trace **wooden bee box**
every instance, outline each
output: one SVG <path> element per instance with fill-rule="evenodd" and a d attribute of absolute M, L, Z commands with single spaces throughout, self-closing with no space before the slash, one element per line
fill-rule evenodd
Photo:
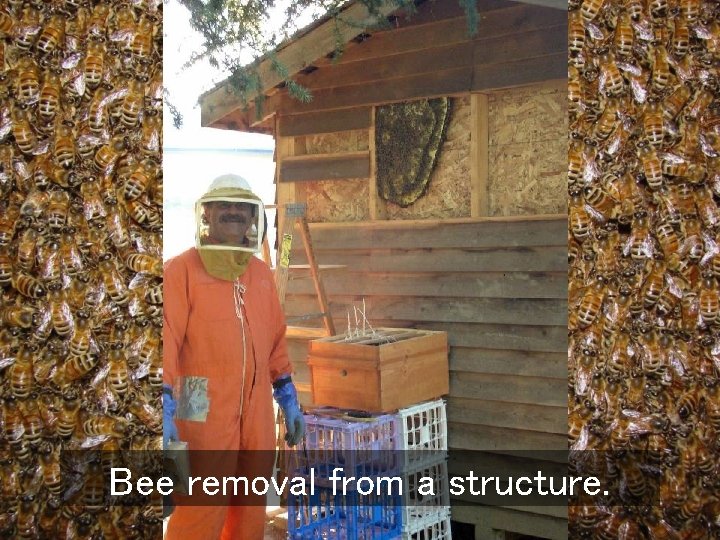
<path fill-rule="evenodd" d="M 311 371 L 313 402 L 318 405 L 357 409 L 373 412 L 388 412 L 447 394 L 449 389 L 448 346 L 446 332 L 383 328 L 376 330 L 375 334 L 349 339 L 344 335 L 310 341 L 308 362 Z"/>

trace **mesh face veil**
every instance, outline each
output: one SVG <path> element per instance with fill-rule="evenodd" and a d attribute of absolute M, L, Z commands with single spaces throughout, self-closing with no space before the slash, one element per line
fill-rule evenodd
<path fill-rule="evenodd" d="M 209 193 L 196 203 L 196 221 L 197 225 L 196 248 L 206 250 L 226 250 L 256 253 L 260 252 L 264 233 L 264 208 L 262 202 L 239 193 L 235 196 L 221 195 L 218 191 L 228 191 L 224 189 Z"/>

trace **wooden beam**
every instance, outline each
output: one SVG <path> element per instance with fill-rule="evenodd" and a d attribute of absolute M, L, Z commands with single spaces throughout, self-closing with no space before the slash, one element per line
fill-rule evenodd
<path fill-rule="evenodd" d="M 442 70 L 491 64 L 500 69 L 502 64 L 524 58 L 542 56 L 566 51 L 567 43 L 565 24 L 519 32 L 504 36 L 478 39 L 472 42 L 468 40 L 450 45 L 440 44 L 421 50 L 346 63 L 324 66 L 304 77 L 298 77 L 298 82 L 315 92 L 322 89 L 396 79 Z"/>
<path fill-rule="evenodd" d="M 567 417 L 567 380 L 518 376 L 512 376 L 463 372 L 450 372 L 450 395 L 454 397 L 472 399 L 481 399 L 489 401 L 502 401 L 512 403 L 522 403 L 530 405 L 539 405 L 561 407 L 565 410 L 565 421 Z M 567 428 L 561 432 L 567 436 Z"/>
<path fill-rule="evenodd" d="M 333 295 L 340 294 L 370 296 L 414 296 L 456 298 L 555 298 L 563 301 L 567 299 L 567 272 L 542 273 L 512 272 L 492 272 L 482 273 L 468 272 L 458 273 L 452 272 L 378 273 L 358 272 L 347 270 L 322 276 L 328 294 Z M 288 294 L 298 294 L 303 295 L 312 293 L 312 283 L 308 275 L 296 280 L 291 270 Z"/>
<path fill-rule="evenodd" d="M 528 58 L 506 63 L 499 68 L 494 65 L 474 66 L 471 90 L 475 92 L 522 86 L 549 80 L 563 79 L 567 77 L 567 53 L 563 52 L 536 58 Z"/>
<path fill-rule="evenodd" d="M 452 390 L 447 402 L 447 417 L 449 422 L 456 422 L 485 425 L 500 427 L 566 435 L 568 430 L 567 421 L 567 406 L 548 406 L 537 404 L 528 404 L 471 399 L 453 397 Z"/>
<path fill-rule="evenodd" d="M 567 450 L 567 434 L 553 434 L 494 427 L 451 422 L 448 426 L 449 438 L 448 443 L 452 454 L 452 448 L 481 451 L 502 451 L 507 454 L 513 451 L 521 452 L 547 450 Z"/>
<path fill-rule="evenodd" d="M 262 85 L 261 94 L 285 80 L 273 67 L 275 61 L 281 64 L 291 75 L 310 65 L 312 61 L 333 51 L 339 41 L 345 43 L 377 23 L 370 15 L 365 5 L 361 2 L 354 2 L 340 13 L 341 20 L 328 19 L 277 50 L 273 57 L 260 60 L 257 69 Z M 239 106 L 239 99 L 229 100 L 228 96 L 233 93 L 227 81 L 200 97 L 202 113 L 202 126 L 208 126 L 219 120 Z M 376 7 L 380 16 L 387 15 L 398 9 L 394 3 L 388 2 Z"/>
<path fill-rule="evenodd" d="M 407 320 L 422 322 L 441 322 L 480 323 L 509 325 L 554 326 L 567 325 L 567 302 L 553 299 L 497 299 L 491 298 L 469 299 L 457 299 L 449 304 L 446 299 L 414 297 L 365 297 L 336 295 L 330 298 L 330 308 L 334 318 L 341 320 L 347 317 L 347 312 L 365 300 L 367 317 L 372 319 Z M 317 302 L 315 296 L 288 295 L 285 302 L 287 317 L 298 316 L 317 311 Z M 568 381 L 560 381 L 566 385 Z"/>
<path fill-rule="evenodd" d="M 366 107 L 351 109 L 285 116 L 280 124 L 281 131 L 279 136 L 289 136 L 310 135 L 360 129 L 367 129 L 371 123 L 371 108 Z"/>
<path fill-rule="evenodd" d="M 457 371 L 516 376 L 527 376 L 567 380 L 567 354 L 559 353 L 518 351 L 472 348 L 453 346 L 450 350 L 449 362 L 451 371 Z"/>
<path fill-rule="evenodd" d="M 387 212 L 385 203 L 380 197 L 378 193 L 377 182 L 376 137 L 376 126 L 375 122 L 376 116 L 376 109 L 373 105 L 371 108 L 371 121 L 369 129 L 370 172 L 368 189 L 369 193 L 369 214 L 371 220 L 387 219 Z"/>
<path fill-rule="evenodd" d="M 524 272 L 561 272 L 567 270 L 567 246 L 562 246 L 530 248 L 525 247 L 504 249 L 459 249 L 455 250 L 427 248 L 423 249 L 378 249 L 363 251 L 318 251 L 316 255 L 321 264 L 344 264 L 356 271 L 377 272 L 503 272 L 511 271 Z M 306 263 L 299 252 L 293 261 L 298 264 Z"/>
<path fill-rule="evenodd" d="M 337 62 L 338 65 L 363 60 L 382 58 L 394 55 L 462 43 L 473 40 L 487 40 L 503 37 L 513 41 L 515 34 L 568 24 L 566 14 L 535 7 L 516 4 L 510 8 L 483 13 L 478 25 L 478 33 L 474 36 L 468 35 L 467 18 L 463 15 L 450 19 L 434 21 L 421 25 L 395 29 L 374 33 L 366 40 L 347 49 Z M 566 29 L 561 34 L 566 37 Z M 298 79 L 310 77 L 311 74 Z"/>
<path fill-rule="evenodd" d="M 473 93 L 471 97 L 470 171 L 471 193 L 471 217 L 487 216 L 489 212 L 488 179 L 489 165 L 488 95 Z"/>
<path fill-rule="evenodd" d="M 503 349 L 519 351 L 555 352 L 567 354 L 567 326 L 526 326 L 512 325 L 445 323 L 438 322 L 428 323 L 417 322 L 411 325 L 419 329 L 440 330 L 448 332 L 448 338 L 451 346 L 493 349 Z"/>
<path fill-rule="evenodd" d="M 310 155 L 294 158 L 286 158 L 281 164 L 279 181 L 282 183 L 315 180 L 333 180 L 367 178 L 370 174 L 370 155 L 368 151 L 348 153 L 344 155 L 340 154 L 322 155 Z"/>
<path fill-rule="evenodd" d="M 567 216 L 560 216 L 556 218 L 536 219 L 525 215 L 525 219 L 500 219 L 449 221 L 417 220 L 387 221 L 375 223 L 355 223 L 349 224 L 327 223 L 315 223 L 310 226 L 317 251 L 344 249 L 400 248 L 404 249 L 423 248 L 453 248 L 466 249 L 495 247 L 500 248 L 546 246 L 567 247 Z"/>

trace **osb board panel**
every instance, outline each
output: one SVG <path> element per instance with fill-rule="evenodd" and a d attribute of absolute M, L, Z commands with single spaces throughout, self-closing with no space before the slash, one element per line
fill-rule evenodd
<path fill-rule="evenodd" d="M 556 140 L 540 141 L 534 144 L 522 143 L 509 144 L 490 149 L 489 207 L 491 216 L 530 215 L 566 212 L 566 184 L 567 178 L 565 158 L 567 151 L 567 139 L 564 137 Z"/>
<path fill-rule="evenodd" d="M 551 82 L 491 93 L 488 100 L 489 130 L 489 210 L 491 216 L 528 215 L 547 213 L 566 213 L 567 95 L 566 82 Z"/>
<path fill-rule="evenodd" d="M 434 170 L 431 176 L 427 192 L 409 207 L 405 208 L 385 201 L 381 203 L 385 208 L 388 219 L 420 219 L 466 217 L 470 216 L 470 141 L 471 119 L 470 96 L 453 99 L 450 123 Z"/>
<path fill-rule="evenodd" d="M 369 219 L 369 191 L 367 179 L 352 179 L 340 181 L 334 180 L 304 182 L 307 206 L 307 218 L 309 222 L 336 222 L 363 221 Z M 295 137 L 295 155 L 334 154 L 345 152 L 365 151 L 369 150 L 369 139 L 368 130 L 352 130 L 335 133 L 321 134 Z"/>
<path fill-rule="evenodd" d="M 311 222 L 333 222 L 364 221 L 369 219 L 369 192 L 367 179 L 360 180 L 317 181 L 306 182 L 307 219 Z"/>

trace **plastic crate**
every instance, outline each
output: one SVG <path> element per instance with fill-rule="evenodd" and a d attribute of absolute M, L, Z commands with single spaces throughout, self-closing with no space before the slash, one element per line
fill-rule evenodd
<path fill-rule="evenodd" d="M 410 528 L 403 528 L 401 536 L 402 540 L 451 540 L 452 536 L 451 530 L 450 513 L 448 511 L 423 521 L 416 522 L 415 526 Z"/>
<path fill-rule="evenodd" d="M 371 477 L 375 475 L 397 475 L 399 464 L 396 450 L 398 433 L 397 420 L 395 416 L 383 415 L 372 418 L 349 420 L 314 414 L 305 415 L 306 427 L 305 450 L 288 453 L 296 463 L 287 463 L 287 471 L 308 471 L 312 466 L 319 477 L 330 477 L 334 468 L 343 468 L 339 476 Z"/>
<path fill-rule="evenodd" d="M 404 492 L 402 497 L 403 511 L 402 521 L 404 530 L 409 530 L 429 520 L 434 521 L 450 512 L 449 484 L 447 462 L 442 458 L 433 463 L 428 463 L 416 468 L 402 472 Z M 433 479 L 434 494 L 421 494 L 419 490 L 420 480 L 425 477 Z"/>
<path fill-rule="evenodd" d="M 384 493 L 372 493 L 365 495 L 357 491 L 351 491 L 347 493 L 338 492 L 334 495 L 331 485 L 322 485 L 322 480 L 315 488 L 315 493 L 311 495 L 288 495 L 288 539 L 293 540 L 398 540 L 402 531 L 402 511 L 401 496 Z"/>
<path fill-rule="evenodd" d="M 411 469 L 425 462 L 432 462 L 446 455 L 447 449 L 447 425 L 446 406 L 444 400 L 440 399 L 419 404 L 399 410 L 396 415 L 398 427 L 397 448 L 402 461 L 400 465 L 404 469 Z"/>

